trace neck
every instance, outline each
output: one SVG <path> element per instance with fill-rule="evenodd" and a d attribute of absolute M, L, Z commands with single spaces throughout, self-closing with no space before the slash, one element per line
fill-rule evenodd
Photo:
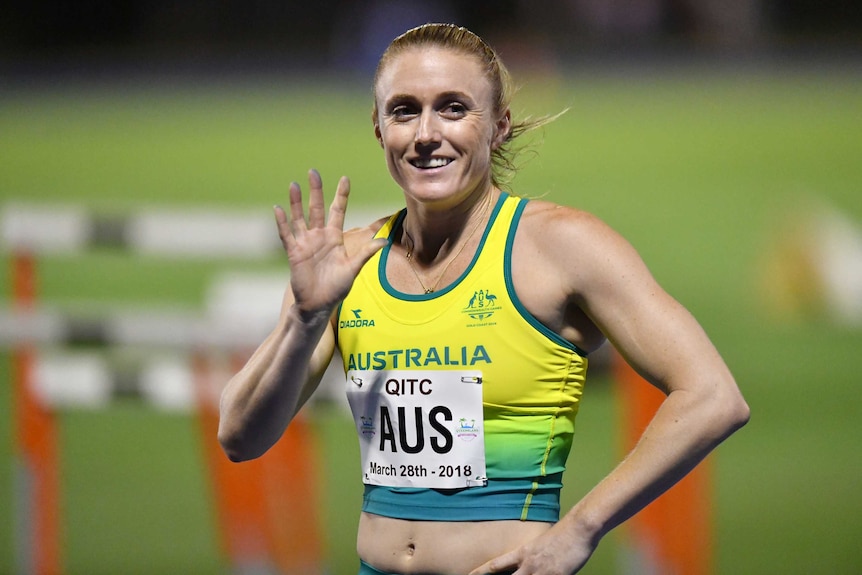
<path fill-rule="evenodd" d="M 490 207 L 498 193 L 496 189 L 492 188 L 449 210 L 443 211 L 433 211 L 420 204 L 415 207 L 408 206 L 408 212 L 402 224 L 401 243 L 414 260 L 426 266 L 432 266 L 436 262 L 446 259 L 472 237 L 478 228 L 485 223 L 490 212 Z"/>

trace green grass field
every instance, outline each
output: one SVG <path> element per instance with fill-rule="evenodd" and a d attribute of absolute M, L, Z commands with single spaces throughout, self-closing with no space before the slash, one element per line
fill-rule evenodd
<path fill-rule="evenodd" d="M 807 70 L 753 73 L 576 74 L 527 86 L 516 102 L 515 113 L 545 114 L 569 107 L 568 113 L 545 129 L 541 144 L 514 183 L 515 192 L 581 207 L 601 216 L 633 242 L 662 284 L 700 319 L 734 372 L 752 408 L 752 422 L 714 455 L 716 574 L 853 574 L 862 572 L 862 437 L 858 389 L 862 368 L 862 327 L 841 327 L 816 314 L 777 319 L 761 294 L 763 253 L 783 215 L 808 196 L 820 196 L 862 223 L 862 74 Z M 321 81 L 261 80 L 244 82 L 170 85 L 133 81 L 36 89 L 10 86 L 0 90 L 0 199 L 83 205 L 100 212 L 125 213 L 143 205 L 218 206 L 269 211 L 272 204 L 284 201 L 289 180 L 304 181 L 307 168 L 317 167 L 330 185 L 343 173 L 352 177 L 354 206 L 394 205 L 399 197 L 370 129 L 367 88 Z M 98 412 L 74 411 L 61 414 L 65 562 L 68 574 L 137 573 L 223 573 L 197 428 L 191 416 L 153 412 L 131 402 Z M 77 258 L 47 257 L 41 261 L 41 291 L 45 302 L 68 307 L 95 300 L 108 304 L 199 305 L 211 275 L 222 269 L 273 269 L 285 262 L 188 262 L 140 259 L 104 250 Z M 331 574 L 356 572 L 353 536 L 361 491 L 350 422 L 336 413 L 322 409 L 314 414 L 326 487 L 321 511 Z M 619 438 L 609 382 L 596 378 L 587 389 L 566 481 L 565 504 L 571 504 L 614 465 Z M 12 430 L 7 356 L 3 356 L 0 375 L 0 574 L 13 572 Z M 583 573 L 618 573 L 618 536 L 611 536 Z M 8 266 L 2 266 L 0 285 L 8 285 Z"/>

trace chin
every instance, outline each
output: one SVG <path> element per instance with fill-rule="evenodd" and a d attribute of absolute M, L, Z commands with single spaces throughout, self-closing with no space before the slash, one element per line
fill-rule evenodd
<path fill-rule="evenodd" d="M 461 187 L 445 186 L 415 186 L 405 191 L 407 194 L 417 200 L 425 202 L 431 202 L 451 199 L 459 196 L 461 191 Z"/>
<path fill-rule="evenodd" d="M 407 194 L 417 198 L 436 199 L 448 197 L 458 193 L 461 188 L 459 184 L 448 179 L 433 179 L 429 178 L 423 179 L 412 178 L 405 182 L 402 187 Z"/>

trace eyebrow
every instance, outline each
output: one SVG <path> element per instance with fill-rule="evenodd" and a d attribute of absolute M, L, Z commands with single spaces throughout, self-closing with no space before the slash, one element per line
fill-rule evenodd
<path fill-rule="evenodd" d="M 464 92 L 454 90 L 441 93 L 434 99 L 448 101 L 453 100 L 464 101 L 474 105 L 474 99 Z M 414 102 L 418 99 L 414 95 L 405 93 L 391 95 L 384 103 L 384 108 L 390 106 L 394 103 L 405 102 Z"/>
<path fill-rule="evenodd" d="M 400 102 L 413 100 L 417 99 L 415 97 L 408 94 L 395 94 L 388 98 L 384 101 L 384 105 L 388 106 L 396 102 Z"/>

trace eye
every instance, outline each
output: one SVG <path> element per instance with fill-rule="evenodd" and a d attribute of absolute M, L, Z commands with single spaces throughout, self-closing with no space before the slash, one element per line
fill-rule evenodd
<path fill-rule="evenodd" d="M 460 118 L 466 115 L 468 110 L 465 105 L 456 101 L 454 101 L 447 104 L 443 107 L 441 111 L 443 115 L 449 118 L 456 119 Z"/>
<path fill-rule="evenodd" d="M 397 121 L 402 121 L 410 119 L 415 116 L 417 112 L 416 112 L 414 108 L 410 106 L 405 104 L 395 105 L 389 110 L 388 115 L 392 118 Z"/>

